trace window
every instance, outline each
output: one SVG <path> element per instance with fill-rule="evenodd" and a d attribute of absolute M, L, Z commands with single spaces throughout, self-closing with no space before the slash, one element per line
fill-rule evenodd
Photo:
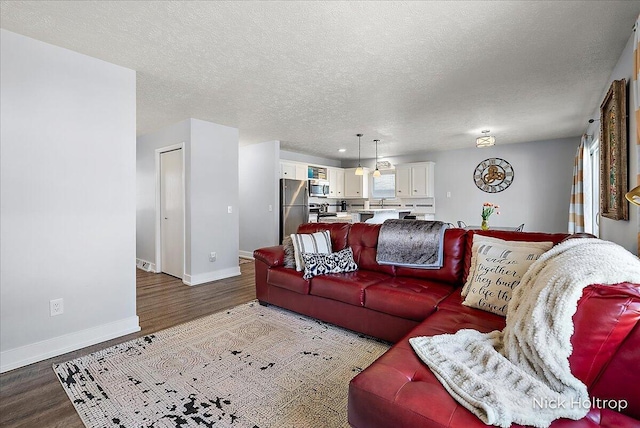
<path fill-rule="evenodd" d="M 390 198 L 395 198 L 395 172 L 382 172 L 382 175 L 379 177 L 373 177 L 372 186 L 372 197 L 377 199 Z"/>

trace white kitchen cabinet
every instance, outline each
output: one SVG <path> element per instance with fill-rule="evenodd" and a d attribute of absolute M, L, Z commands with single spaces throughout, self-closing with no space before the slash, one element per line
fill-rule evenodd
<path fill-rule="evenodd" d="M 396 196 L 399 198 L 417 198 L 434 197 L 435 191 L 434 184 L 435 162 L 419 162 L 416 163 L 396 165 Z"/>
<path fill-rule="evenodd" d="M 296 164 L 296 177 L 294 177 L 298 180 L 308 180 L 308 165 L 304 164 Z"/>
<path fill-rule="evenodd" d="M 396 165 L 395 173 L 396 177 L 396 198 L 402 198 L 411 197 L 412 190 L 411 185 L 411 167 L 407 165 Z"/>
<path fill-rule="evenodd" d="M 301 180 L 308 180 L 308 165 L 294 162 L 280 161 L 280 177 L 283 178 Z"/>
<path fill-rule="evenodd" d="M 369 169 L 364 168 L 364 174 L 360 176 L 355 175 L 356 168 L 349 168 L 344 170 L 344 198 L 369 198 Z"/>
<path fill-rule="evenodd" d="M 329 198 L 345 198 L 345 170 L 341 168 L 328 168 L 329 190 Z"/>

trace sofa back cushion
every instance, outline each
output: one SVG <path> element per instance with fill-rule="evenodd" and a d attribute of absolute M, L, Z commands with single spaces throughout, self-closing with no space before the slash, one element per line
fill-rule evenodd
<path fill-rule="evenodd" d="M 640 415 L 640 372 L 637 368 L 640 357 L 640 284 L 623 283 L 612 285 L 592 285 L 584 289 L 574 318 L 574 333 L 571 339 L 573 352 L 569 359 L 572 373 L 587 386 L 591 395 L 601 399 L 626 400 L 628 407 L 621 412 L 638 419 Z"/>
<path fill-rule="evenodd" d="M 492 237 L 508 241 L 527 241 L 531 242 L 550 241 L 555 245 L 567 237 L 569 234 L 557 233 L 527 232 L 499 231 L 497 230 L 489 230 L 485 231 L 479 230 L 471 230 L 467 232 L 467 236 L 465 248 L 463 282 L 466 282 L 469 272 L 471 264 L 473 237 L 476 234 Z"/>
<path fill-rule="evenodd" d="M 466 242 L 466 231 L 458 228 L 454 228 L 445 230 L 444 243 L 443 266 L 439 269 L 421 269 L 402 267 L 396 267 L 396 276 L 411 277 L 446 282 L 455 285 L 461 285 L 464 265 L 464 258 Z"/>
<path fill-rule="evenodd" d="M 348 245 L 353 249 L 354 258 L 360 269 L 382 272 L 393 275 L 395 271 L 395 266 L 378 264 L 376 260 L 376 251 L 381 224 L 353 223 L 348 236 Z"/>
<path fill-rule="evenodd" d="M 347 247 L 347 239 L 351 225 L 348 223 L 305 223 L 298 227 L 297 233 L 302 234 L 310 234 L 321 231 L 326 230 L 330 232 L 332 250 L 335 252 L 339 251 Z"/>

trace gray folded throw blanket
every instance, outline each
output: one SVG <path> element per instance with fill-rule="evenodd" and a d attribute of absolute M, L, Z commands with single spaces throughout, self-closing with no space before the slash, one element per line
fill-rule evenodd
<path fill-rule="evenodd" d="M 407 267 L 427 269 L 437 269 L 442 267 L 443 263 L 444 235 L 447 225 L 439 221 L 405 220 L 389 219 L 382 224 L 379 235 L 376 260 L 380 264 L 387 264 Z"/>

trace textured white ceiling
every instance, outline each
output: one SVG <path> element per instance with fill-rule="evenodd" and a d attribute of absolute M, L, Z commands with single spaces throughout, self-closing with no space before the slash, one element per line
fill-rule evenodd
<path fill-rule="evenodd" d="M 241 145 L 279 139 L 284 149 L 336 159 L 357 158 L 357 132 L 363 132 L 363 158 L 373 157 L 373 138 L 380 138 L 379 155 L 404 155 L 431 150 L 471 147 L 482 129 L 490 129 L 499 144 L 577 136 L 586 129 L 588 118 L 599 105 L 610 74 L 632 32 L 632 25 L 640 10 L 640 1 L 594 1 L 344 2 L 242 1 L 220 2 L 72 1 L 68 2 L 2 1 L 0 12 L 2 28 L 137 70 L 137 126 L 139 135 L 191 117 L 240 128 Z"/>

